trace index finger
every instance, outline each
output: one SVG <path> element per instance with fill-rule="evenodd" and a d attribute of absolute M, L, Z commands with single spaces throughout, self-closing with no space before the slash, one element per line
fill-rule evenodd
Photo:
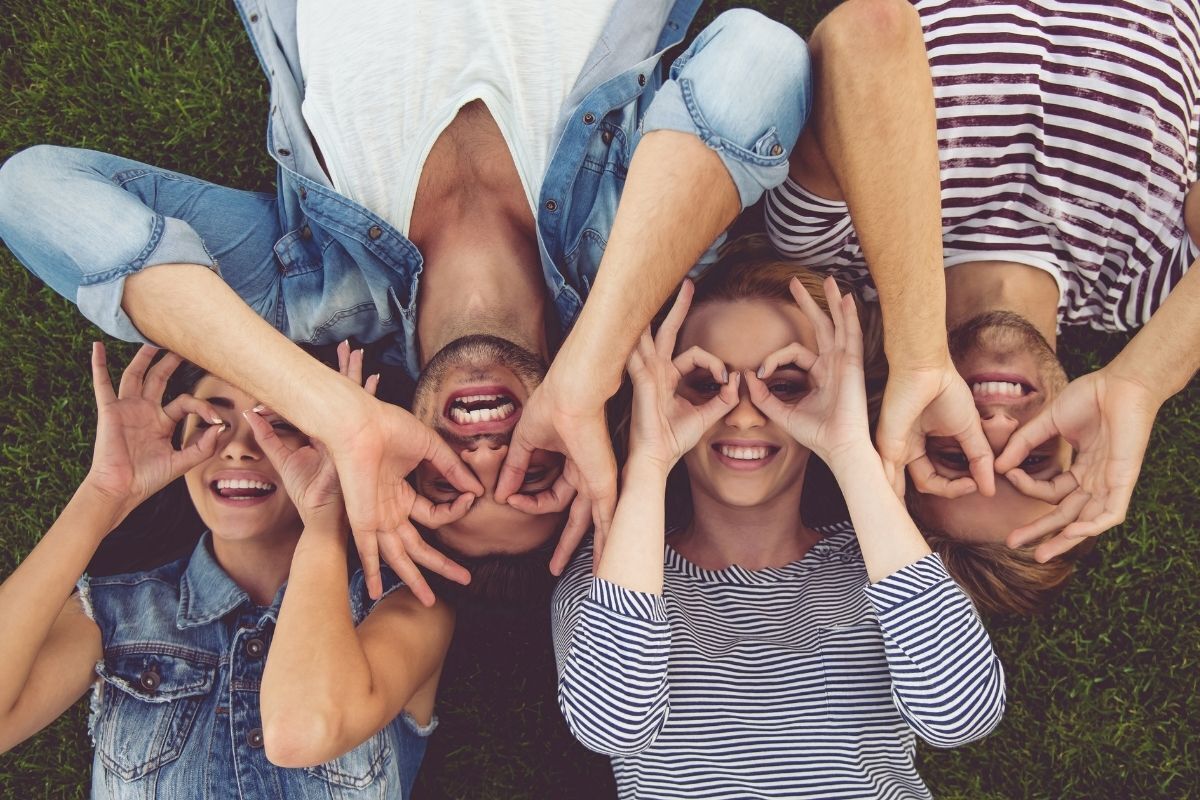
<path fill-rule="evenodd" d="M 674 349 L 678 333 L 690 307 L 691 301 L 694 294 L 694 283 L 689 279 L 685 279 L 682 283 L 670 310 L 660 326 L 654 341 L 661 356 L 665 358 L 669 358 Z"/>
<path fill-rule="evenodd" d="M 922 493 L 953 499 L 973 493 L 977 488 L 975 481 L 969 477 L 950 479 L 938 473 L 928 455 L 922 455 L 908 465 L 908 472 L 912 479 L 914 487 Z"/>
<path fill-rule="evenodd" d="M 472 494 L 478 497 L 485 493 L 484 488 L 476 476 L 454 451 L 441 437 L 431 433 L 430 440 L 424 458 L 453 486 L 460 492 Z"/>
<path fill-rule="evenodd" d="M 1075 475 L 1069 471 L 1061 473 L 1048 480 L 1038 480 L 1029 475 L 1022 469 L 1018 467 L 1004 473 L 1007 480 L 1024 495 L 1053 504 L 1057 504 L 1078 487 L 1079 483 Z"/>
<path fill-rule="evenodd" d="M 970 472 L 981 495 L 990 497 L 995 495 L 995 476 L 993 451 L 982 430 L 982 423 L 976 413 L 967 429 L 955 437 L 963 453 L 968 459 Z"/>
<path fill-rule="evenodd" d="M 1003 451 L 995 460 L 994 469 L 1003 474 L 1020 465 L 1033 449 L 1059 434 L 1057 427 L 1052 417 L 1053 404 L 1051 403 L 1011 435 Z"/>
<path fill-rule="evenodd" d="M 494 493 L 495 501 L 500 502 L 507 502 L 522 486 L 533 454 L 536 448 L 526 441 L 520 430 L 522 421 L 518 421 L 517 427 L 513 433 Z"/>

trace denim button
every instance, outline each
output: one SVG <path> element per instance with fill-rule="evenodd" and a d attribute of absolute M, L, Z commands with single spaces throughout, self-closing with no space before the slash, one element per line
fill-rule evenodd
<path fill-rule="evenodd" d="M 291 151 L 286 148 L 279 148 L 277 151 L 279 155 L 286 157 L 291 155 Z"/>
<path fill-rule="evenodd" d="M 139 675 L 138 683 L 141 687 L 148 692 L 155 693 L 161 682 L 161 677 L 156 671 L 149 669 Z"/>
<path fill-rule="evenodd" d="M 601 138 L 604 144 L 610 144 L 612 140 L 613 136 L 612 131 L 606 130 L 602 132 Z"/>
<path fill-rule="evenodd" d="M 312 238 L 312 234 L 310 226 L 304 225 L 300 231 L 300 237 L 304 240 L 308 240 Z"/>
<path fill-rule="evenodd" d="M 246 655 L 253 659 L 257 659 L 261 657 L 265 650 L 265 645 L 262 639 L 256 637 L 247 641 L 245 645 Z"/>
<path fill-rule="evenodd" d="M 590 112 L 586 112 L 583 116 L 583 122 L 587 125 L 592 125 L 595 121 L 595 115 Z"/>
<path fill-rule="evenodd" d="M 638 74 L 638 85 L 644 87 L 646 84 L 646 78 L 645 74 Z"/>
<path fill-rule="evenodd" d="M 772 147 L 771 152 L 772 156 L 778 156 L 783 153 L 783 149 L 781 145 L 777 144 Z"/>
<path fill-rule="evenodd" d="M 257 749 L 263 747 L 263 733 L 261 728 L 252 728 L 247 735 L 247 744 L 252 748 Z"/>
<path fill-rule="evenodd" d="M 374 225 L 368 229 L 368 237 L 372 240 L 376 240 L 380 238 L 382 234 L 382 230 L 380 226 Z"/>
<path fill-rule="evenodd" d="M 250 15 L 250 22 L 254 23 L 258 21 L 259 17 L 260 16 L 256 13 Z"/>
<path fill-rule="evenodd" d="M 546 201 L 545 206 L 548 211 L 553 212 L 557 210 L 558 205 L 555 200 L 551 199 Z"/>
<path fill-rule="evenodd" d="M 299 190 L 299 195 L 301 200 L 305 200 L 307 197 L 307 189 L 302 186 Z"/>

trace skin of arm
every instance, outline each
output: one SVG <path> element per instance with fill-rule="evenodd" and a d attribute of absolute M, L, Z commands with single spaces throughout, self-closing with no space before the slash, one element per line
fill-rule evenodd
<path fill-rule="evenodd" d="M 445 507 L 436 507 L 416 494 L 404 478 L 423 460 L 429 460 L 459 491 L 482 496 L 483 487 L 445 442 L 401 407 L 379 402 L 348 378 L 330 370 L 296 346 L 257 315 L 214 272 L 200 265 L 168 264 L 141 271 L 126 280 L 122 306 L 141 332 L 258 398 L 312 437 L 327 442 L 344 482 L 349 517 L 372 597 L 380 594 L 379 562 L 381 556 L 427 605 L 435 598 L 415 564 L 421 564 L 448 578 L 465 584 L 469 579 L 467 571 L 424 543 L 408 518 L 432 527 L 450 521 Z"/>
<path fill-rule="evenodd" d="M 769 417 L 829 465 L 845 497 L 871 582 L 875 583 L 931 553 L 899 497 L 892 491 L 880 457 L 871 444 L 862 363 L 862 335 L 852 295 L 841 296 L 833 277 L 825 279 L 824 289 L 830 312 L 826 316 L 797 279 L 792 279 L 791 292 L 816 332 L 818 351 L 814 353 L 796 342 L 765 359 L 759 375 L 747 371 L 746 378 L 752 401 Z M 814 388 L 797 403 L 787 404 L 771 394 L 763 381 L 784 363 L 792 363 L 807 371 Z"/>
<path fill-rule="evenodd" d="M 0 752 L 5 752 L 49 724 L 68 709 L 95 681 L 94 665 L 102 656 L 100 630 L 84 613 L 78 599 L 71 593 L 102 540 L 123 516 L 114 501 L 85 484 L 79 488 L 56 521 L 26 559 L 0 587 L 0 640 L 5 641 L 5 658 L 0 661 Z"/>
<path fill-rule="evenodd" d="M 718 155 L 693 134 L 658 129 L 645 135 L 631 160 L 627 181 L 597 278 L 584 307 L 542 383 L 527 402 L 515 432 L 495 495 L 503 502 L 520 488 L 532 452 L 538 448 L 565 452 L 577 468 L 580 496 L 593 504 L 593 518 L 605 530 L 612 520 L 617 498 L 616 466 L 604 418 L 604 404 L 618 389 L 625 362 L 643 330 L 680 280 L 741 210 L 736 185 Z"/>
<path fill-rule="evenodd" d="M 663 590 L 663 552 L 665 545 L 665 498 L 668 469 L 652 460 L 632 454 L 623 471 L 623 489 L 596 573 L 597 577 L 634 591 L 661 595 Z"/>
<path fill-rule="evenodd" d="M 312 766 L 342 755 L 375 734 L 405 709 L 419 691 L 437 679 L 453 632 L 453 613 L 442 602 L 426 608 L 408 590 L 399 590 L 383 599 L 360 626 L 354 627 L 347 596 L 346 523 L 333 514 L 309 520 L 295 552 L 288 584 L 262 682 L 261 703 L 266 754 L 273 764 L 284 767 Z"/>
<path fill-rule="evenodd" d="M 5 645 L 5 658 L 0 660 L 0 751 L 5 751 L 47 725 L 73 704 L 95 679 L 94 666 L 103 655 L 100 631 L 71 593 L 103 539 L 142 501 L 213 453 L 220 429 L 216 424 L 184 451 L 175 451 L 170 442 L 172 431 L 187 412 L 220 420 L 212 406 L 183 394 L 164 408 L 161 403 L 165 383 L 180 361 L 170 353 L 151 367 L 156 348 L 143 347 L 122 374 L 119 393 L 112 391 L 103 345 L 93 345 L 92 370 L 98 413 L 95 448 L 90 471 L 53 526 L 0 588 L 0 639 Z"/>
<path fill-rule="evenodd" d="M 992 452 L 985 439 L 969 389 L 954 368 L 947 346 L 939 163 L 933 89 L 919 15 L 906 0 L 849 0 L 830 13 L 817 27 L 809 43 L 817 81 L 812 125 L 804 131 L 791 161 L 790 178 L 821 196 L 846 202 L 879 298 L 890 374 L 877 433 L 880 452 L 893 487 L 902 492 L 902 468 L 909 465 L 918 490 L 954 497 L 978 489 L 987 496 L 993 493 Z M 924 440 L 927 433 L 956 437 L 971 462 L 972 478 L 949 482 L 940 478 L 924 454 Z"/>

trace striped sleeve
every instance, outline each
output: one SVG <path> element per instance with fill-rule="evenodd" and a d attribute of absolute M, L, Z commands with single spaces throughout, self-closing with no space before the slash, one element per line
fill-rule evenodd
<path fill-rule="evenodd" d="M 667 673 L 670 633 L 661 596 L 631 591 L 590 575 L 591 554 L 580 554 L 556 591 L 552 614 L 559 674 L 558 695 L 560 708 L 574 736 L 588 749 L 611 756 L 632 755 L 651 747 L 666 721 L 669 709 Z"/>
<path fill-rule="evenodd" d="M 993 651 L 988 634 L 969 599 L 954 582 L 935 553 L 901 569 L 865 590 L 881 624 L 895 705 L 910 727 L 931 746 L 946 748 L 955 747 L 983 737 L 996 728 L 1005 710 L 1005 683 L 1002 665 Z"/>

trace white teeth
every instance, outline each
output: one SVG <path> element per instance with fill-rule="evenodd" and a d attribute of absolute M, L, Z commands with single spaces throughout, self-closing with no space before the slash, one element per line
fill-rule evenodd
<path fill-rule="evenodd" d="M 481 395 L 465 396 L 456 398 L 458 402 L 467 403 L 471 403 L 497 400 L 502 396 L 493 394 L 486 395 Z"/>
<path fill-rule="evenodd" d="M 457 424 L 469 424 L 506 419 L 514 413 L 515 405 L 511 402 L 506 402 L 497 407 L 477 409 L 471 411 L 455 406 L 450 409 L 450 416 Z M 461 398 L 456 399 L 461 402 L 480 402 L 486 400 L 497 400 L 500 396 L 492 395 Z"/>
<path fill-rule="evenodd" d="M 748 461 L 765 459 L 769 453 L 769 448 L 763 447 L 727 446 L 723 445 L 719 447 L 719 452 L 726 457 L 737 460 L 744 460 Z"/>
<path fill-rule="evenodd" d="M 972 384 L 972 393 L 976 396 L 1002 396 L 1019 397 L 1024 395 L 1024 388 L 1020 383 L 1016 383 L 1001 381 L 986 381 Z"/>
<path fill-rule="evenodd" d="M 245 479 L 222 479 L 215 482 L 217 490 L 234 489 L 253 489 L 265 491 L 270 491 L 276 488 L 274 484 L 265 482 Z"/>

